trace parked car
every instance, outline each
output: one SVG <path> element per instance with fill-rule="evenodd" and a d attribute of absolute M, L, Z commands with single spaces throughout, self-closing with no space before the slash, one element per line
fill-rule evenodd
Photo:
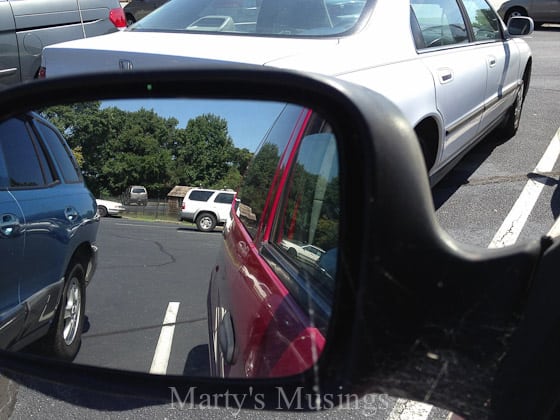
<path fill-rule="evenodd" d="M 52 125 L 35 113 L 27 113 L 0 122 L 0 254 L 4 262 L 0 265 L 0 349 L 18 350 L 40 339 L 45 350 L 63 359 L 72 359 L 79 350 L 84 320 L 86 287 L 92 279 L 96 266 L 97 248 L 95 244 L 98 227 L 95 199 L 85 186 L 78 165 L 61 135 Z"/>
<path fill-rule="evenodd" d="M 126 208 L 120 203 L 113 201 L 100 199 L 96 199 L 97 207 L 97 212 L 100 217 L 114 216 L 118 216 L 125 212 Z"/>
<path fill-rule="evenodd" d="M 146 206 L 148 201 L 148 192 L 144 186 L 134 185 L 135 186 L 130 186 L 126 188 L 122 195 L 121 200 L 122 204 L 125 205 L 135 204 L 139 205 Z"/>
<path fill-rule="evenodd" d="M 224 250 L 220 255 L 211 276 L 208 297 L 208 316 L 210 344 L 210 366 L 213 375 L 230 377 L 260 377 L 283 376 L 299 373 L 311 367 L 323 349 L 334 289 L 334 278 L 317 264 L 325 249 L 337 248 L 338 240 L 338 217 L 340 208 L 338 185 L 338 161 L 335 138 L 329 125 L 320 117 L 304 107 L 287 105 L 267 135 L 249 166 L 239 193 L 239 214 L 230 212 L 224 233 Z M 313 307 L 313 316 L 308 312 Z"/>
<path fill-rule="evenodd" d="M 310 263 L 317 263 L 320 258 L 325 252 L 324 250 L 314 245 L 310 244 L 306 244 L 301 242 L 284 239 L 280 244 L 280 246 L 284 247 L 287 251 L 290 256 Z"/>
<path fill-rule="evenodd" d="M 560 3 L 556 0 L 489 0 L 490 4 L 496 9 L 505 22 L 508 22 L 511 17 L 528 16 L 532 18 L 537 26 L 546 23 L 560 23 Z"/>
<path fill-rule="evenodd" d="M 124 10 L 126 18 L 127 24 L 131 25 L 162 5 L 169 0 L 132 0 L 124 6 Z"/>
<path fill-rule="evenodd" d="M 201 189 L 195 188 L 188 191 L 182 202 L 179 218 L 180 221 L 187 221 L 196 223 L 198 230 L 205 232 L 213 231 L 217 225 L 223 225 L 232 209 L 232 203 L 236 193 L 231 190 L 223 190 Z"/>
<path fill-rule="evenodd" d="M 504 139 L 513 136 L 518 128 L 523 102 L 529 85 L 532 63 L 531 51 L 526 43 L 511 34 L 528 34 L 533 30 L 529 21 L 523 32 L 515 22 L 509 30 L 485 0 L 308 0 L 303 3 L 293 0 L 274 0 L 227 2 L 220 0 L 171 0 L 126 31 L 94 39 L 76 41 L 47 47 L 44 51 L 42 64 L 47 77 L 103 71 L 182 68 L 203 63 L 247 63 L 333 75 L 382 93 L 397 105 L 414 128 L 421 144 L 433 185 L 475 144 L 495 128 Z"/>
<path fill-rule="evenodd" d="M 118 0 L 91 0 L 87 2 L 72 0 L 0 0 L 0 43 L 2 47 L 0 51 L 0 89 L 19 82 L 33 79 L 38 76 L 41 60 L 41 52 L 43 47 L 55 43 L 110 33 L 126 27 L 126 23 L 123 11 Z"/>

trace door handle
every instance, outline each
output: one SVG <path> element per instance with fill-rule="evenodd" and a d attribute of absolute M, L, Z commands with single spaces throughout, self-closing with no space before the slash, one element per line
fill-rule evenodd
<path fill-rule="evenodd" d="M 19 233 L 21 229 L 21 225 L 18 218 L 13 214 L 3 214 L 0 218 L 0 236 L 7 238 L 15 236 Z"/>
<path fill-rule="evenodd" d="M 234 363 L 235 337 L 233 325 L 230 313 L 227 311 L 218 326 L 217 334 L 218 342 L 220 349 L 224 358 L 224 361 L 228 364 Z"/>
<path fill-rule="evenodd" d="M 439 69 L 437 72 L 440 84 L 445 84 L 450 82 L 452 81 L 454 76 L 452 70 L 448 68 L 442 68 L 444 69 Z"/>
<path fill-rule="evenodd" d="M 496 62 L 496 57 L 492 56 L 489 56 L 488 59 L 488 66 L 492 68 L 496 66 L 497 60 Z"/>
<path fill-rule="evenodd" d="M 240 257 L 245 258 L 249 253 L 249 245 L 244 241 L 239 241 L 237 244 L 237 252 Z"/>
<path fill-rule="evenodd" d="M 79 214 L 75 208 L 71 207 L 67 207 L 64 212 L 66 219 L 71 222 L 75 222 L 78 220 L 79 216 Z"/>

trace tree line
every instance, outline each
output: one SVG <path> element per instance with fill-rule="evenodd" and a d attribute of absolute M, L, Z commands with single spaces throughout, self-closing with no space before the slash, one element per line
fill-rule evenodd
<path fill-rule="evenodd" d="M 86 184 L 95 196 L 119 196 L 128 185 L 145 185 L 151 197 L 165 197 L 174 185 L 181 185 L 220 189 L 225 188 L 238 189 L 243 174 L 253 154 L 247 149 L 236 148 L 228 132 L 227 120 L 213 114 L 204 114 L 189 120 L 185 128 L 178 127 L 179 121 L 174 117 L 167 118 L 160 116 L 153 110 L 126 111 L 115 107 L 102 108 L 100 101 L 50 107 L 41 111 L 41 115 L 53 123 L 65 137 L 80 165 Z"/>

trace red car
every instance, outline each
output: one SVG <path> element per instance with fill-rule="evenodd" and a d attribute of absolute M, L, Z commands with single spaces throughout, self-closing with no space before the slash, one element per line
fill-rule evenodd
<path fill-rule="evenodd" d="M 339 202 L 338 159 L 335 137 L 329 125 L 318 115 L 307 109 L 294 105 L 286 105 L 258 149 L 248 169 L 238 196 L 238 211 L 232 211 L 224 228 L 224 242 L 211 277 L 208 296 L 208 312 L 211 373 L 216 376 L 233 377 L 275 377 L 299 373 L 313 366 L 324 347 L 334 289 L 338 238 Z M 319 258 L 311 259 L 290 251 L 285 243 L 311 244 L 325 251 Z"/>

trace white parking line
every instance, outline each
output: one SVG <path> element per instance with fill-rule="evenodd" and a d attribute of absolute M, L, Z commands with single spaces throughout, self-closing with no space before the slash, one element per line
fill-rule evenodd
<path fill-rule="evenodd" d="M 431 411 L 433 406 L 423 403 L 399 398 L 396 402 L 387 419 L 388 420 L 427 420 Z"/>
<path fill-rule="evenodd" d="M 178 302 L 169 302 L 164 319 L 164 325 L 161 330 L 150 370 L 150 373 L 155 374 L 166 374 L 170 354 L 171 350 L 176 320 L 180 303 Z"/>
<path fill-rule="evenodd" d="M 156 225 L 150 224 L 144 224 L 126 223 L 120 223 L 118 222 L 113 224 L 120 226 L 133 226 L 137 227 L 156 228 L 161 229 L 162 227 L 162 225 L 160 224 Z M 176 226 L 169 226 L 170 229 L 171 228 L 175 229 L 178 227 Z M 168 226 L 164 226 L 167 227 L 169 227 Z"/>
<path fill-rule="evenodd" d="M 512 245 L 516 242 L 525 224 L 545 185 L 543 181 L 538 178 L 528 180 L 524 189 L 489 245 L 488 248 L 497 248 Z M 548 172 L 552 171 L 560 153 L 560 128 L 551 141 L 544 154 L 533 172 L 538 173 Z"/>
<path fill-rule="evenodd" d="M 547 236 L 549 236 L 553 238 L 559 237 L 560 235 L 560 217 L 558 217 L 552 227 L 547 234 Z"/>

